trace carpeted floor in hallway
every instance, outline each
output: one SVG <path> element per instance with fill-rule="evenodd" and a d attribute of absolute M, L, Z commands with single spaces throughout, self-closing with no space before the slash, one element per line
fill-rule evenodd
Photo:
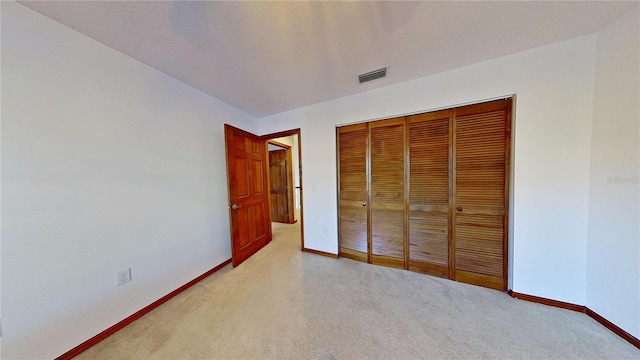
<path fill-rule="evenodd" d="M 80 355 L 77 359 L 453 359 L 640 359 L 640 351 L 584 314 L 513 299 L 505 293 L 410 272 L 366 264 L 346 259 L 336 259 L 300 252 L 299 223 L 292 225 L 274 224 L 274 237 L 271 243 L 235 270 L 229 265 Z"/>

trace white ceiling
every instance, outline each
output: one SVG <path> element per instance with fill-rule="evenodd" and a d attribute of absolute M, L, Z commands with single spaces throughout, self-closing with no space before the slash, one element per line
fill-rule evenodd
<path fill-rule="evenodd" d="M 637 2 L 377 2 L 269 2 L 103 1 L 93 2 L 65 1 L 20 1 L 26 6 L 255 116 L 262 117 L 287 110 L 416 78 L 595 32 L 636 6 Z M 360 85 L 357 80 L 357 74 L 385 66 L 390 65 L 387 78 Z"/>

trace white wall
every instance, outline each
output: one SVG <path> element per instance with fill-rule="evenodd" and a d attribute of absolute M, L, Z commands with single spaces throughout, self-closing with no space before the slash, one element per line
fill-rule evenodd
<path fill-rule="evenodd" d="M 618 65 L 627 75 L 637 70 L 637 53 L 630 39 L 637 13 L 592 36 L 587 36 L 380 89 L 332 100 L 261 119 L 259 128 L 254 118 L 15 3 L 2 2 L 2 273 L 2 358 L 52 358 L 66 351 L 230 257 L 227 200 L 222 122 L 226 122 L 252 132 L 265 134 L 300 127 L 304 137 L 305 247 L 337 253 L 335 126 L 456 105 L 516 93 L 513 228 L 513 291 L 589 306 L 637 337 L 640 321 L 632 294 L 640 296 L 638 266 L 640 251 L 632 220 L 634 205 L 625 198 L 640 199 L 634 181 L 606 183 L 608 178 L 637 178 L 638 171 L 624 164 L 635 160 L 621 153 L 640 154 L 631 134 L 640 132 L 630 113 L 637 111 L 637 81 L 619 76 Z M 134 281 L 116 289 L 114 273 L 131 266 Z M 603 265 L 621 261 L 619 268 L 628 272 L 614 277 Z M 620 206 L 629 211 L 618 220 L 603 212 Z M 625 112 L 618 118 L 615 101 L 623 101 Z M 619 89 L 624 100 L 608 96 L 610 89 Z M 612 290 L 618 292 L 603 297 L 601 292 Z M 592 111 L 595 134 L 591 137 Z M 615 302 L 614 296 L 630 298 Z"/>
<path fill-rule="evenodd" d="M 255 133 L 259 130 L 254 118 L 16 3 L 2 2 L 2 286 L 3 358 L 53 358 L 58 356 L 208 270 L 230 258 L 230 250 L 223 123 L 229 123 Z M 115 273 L 128 267 L 132 268 L 133 282 L 115 287 Z"/>
<path fill-rule="evenodd" d="M 598 33 L 597 40 L 592 146 L 591 159 L 587 267 L 587 287 L 586 306 L 640 339 L 640 145 L 640 52 L 639 19 L 640 9 L 636 9 Z"/>
<path fill-rule="evenodd" d="M 595 36 L 587 36 L 387 87 L 316 104 L 260 119 L 260 133 L 268 133 L 300 127 L 304 157 L 303 168 L 305 223 L 305 247 L 337 254 L 337 227 L 335 125 L 345 124 L 452 106 L 517 93 L 514 129 L 515 151 L 513 240 L 513 291 L 579 304 L 585 303 L 585 283 L 590 151 L 595 49 Z"/>

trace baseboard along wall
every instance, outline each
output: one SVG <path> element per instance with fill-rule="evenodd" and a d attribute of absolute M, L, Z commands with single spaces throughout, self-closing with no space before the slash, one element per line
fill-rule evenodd
<path fill-rule="evenodd" d="M 66 360 L 71 359 L 95 345 L 126 326 L 161 305 L 182 292 L 231 263 L 231 259 L 229 259 L 176 289 L 114 325 L 96 335 L 60 356 L 55 359 L 58 360 Z"/>
<path fill-rule="evenodd" d="M 317 250 L 307 248 L 303 248 L 302 251 L 314 254 L 328 257 L 337 259 L 339 258 L 338 254 L 335 254 Z"/>
<path fill-rule="evenodd" d="M 126 326 L 197 283 L 231 263 L 231 258 L 211 269 L 140 310 L 105 330 L 58 357 L 55 360 L 66 360 L 71 359 L 95 345 Z M 508 289 L 508 294 L 513 298 L 584 313 L 636 347 L 640 349 L 640 340 L 627 332 L 592 310 L 585 306 L 514 292 Z M 339 255 L 326 252 L 305 248 L 301 251 L 337 259 Z"/>
<path fill-rule="evenodd" d="M 510 289 L 508 293 L 511 297 L 522 300 L 538 303 L 545 305 L 566 309 L 583 313 L 590 317 L 614 333 L 627 341 L 639 349 L 640 349 L 640 340 L 587 307 L 582 305 L 578 305 L 550 299 L 514 292 Z"/>

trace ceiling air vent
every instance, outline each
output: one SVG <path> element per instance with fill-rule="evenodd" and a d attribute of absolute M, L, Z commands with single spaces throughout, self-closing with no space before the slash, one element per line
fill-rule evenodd
<path fill-rule="evenodd" d="M 358 75 L 359 81 L 359 83 L 363 83 L 377 79 L 381 78 L 386 77 L 386 75 L 388 67 L 384 67 L 384 68 L 377 69 L 363 74 Z"/>

